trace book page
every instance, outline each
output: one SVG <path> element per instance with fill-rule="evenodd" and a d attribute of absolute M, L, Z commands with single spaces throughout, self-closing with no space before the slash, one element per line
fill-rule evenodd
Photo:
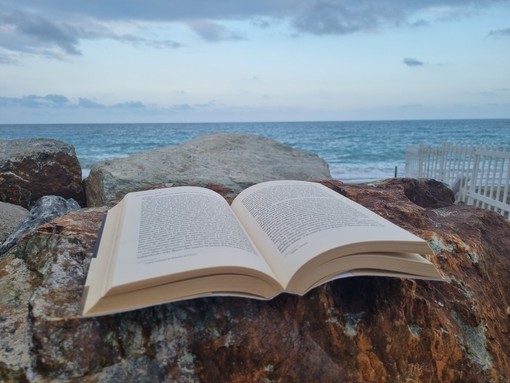
<path fill-rule="evenodd" d="M 233 202 L 232 207 L 258 247 L 285 287 L 295 272 L 306 263 L 318 255 L 332 249 L 342 247 L 345 254 L 353 254 L 361 252 L 371 252 L 392 251 L 412 252 L 429 251 L 425 241 L 404 230 L 358 204 L 318 183 L 299 181 L 272 181 L 256 185 L 242 192 Z"/>
<path fill-rule="evenodd" d="M 210 269 L 219 274 L 224 267 L 227 271 L 237 267 L 250 268 L 269 275 L 274 276 L 264 260 L 259 254 L 223 197 L 211 190 L 195 187 L 175 187 L 127 194 L 125 198 L 124 207 L 124 218 L 118 236 L 116 254 L 110 278 L 110 292 L 118 293 L 153 285 L 155 280 L 165 283 L 172 280 L 172 276 L 183 275 L 187 278 L 199 276 L 203 270 Z"/>

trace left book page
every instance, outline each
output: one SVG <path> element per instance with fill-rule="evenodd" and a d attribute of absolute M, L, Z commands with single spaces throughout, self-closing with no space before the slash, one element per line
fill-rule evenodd
<path fill-rule="evenodd" d="M 277 294 L 279 287 L 271 270 L 254 246 L 223 197 L 211 190 L 195 187 L 176 187 L 128 194 L 116 207 L 112 208 L 108 214 L 97 256 L 92 262 L 86 284 L 84 315 L 102 300 L 102 307 L 95 310 L 116 312 L 150 305 L 178 298 L 186 299 L 193 295 L 206 295 L 208 289 L 217 289 L 224 294 L 253 295 Z M 255 284 L 257 279 L 272 287 L 262 293 L 249 284 Z M 174 285 L 173 289 L 162 287 L 170 284 Z M 194 281 L 191 287 L 183 282 Z M 195 281 L 205 277 L 203 284 Z M 129 301 L 138 300 L 133 306 Z"/>

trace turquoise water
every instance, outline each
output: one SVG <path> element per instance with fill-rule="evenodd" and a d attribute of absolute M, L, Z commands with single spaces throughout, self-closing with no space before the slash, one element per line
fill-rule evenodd
<path fill-rule="evenodd" d="M 35 125 L 0 125 L 0 140 L 9 139 L 43 137 L 57 139 L 74 145 L 85 175 L 93 164 L 103 160 L 124 157 L 134 153 L 159 147 L 175 145 L 200 135 L 222 132 L 227 133 L 248 133 L 266 136 L 300 149 L 314 152 L 327 161 L 333 176 L 338 179 L 349 182 L 360 182 L 393 177 L 395 166 L 403 177 L 406 146 L 419 144 L 438 145 L 445 142 L 475 145 L 482 144 L 510 144 L 510 119 L 503 120 L 449 120 L 415 121 L 316 122 L 234 123 L 191 123 L 159 124 L 79 124 Z"/>

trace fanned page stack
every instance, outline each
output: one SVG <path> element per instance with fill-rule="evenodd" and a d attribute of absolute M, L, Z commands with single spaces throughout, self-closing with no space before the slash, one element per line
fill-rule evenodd
<path fill-rule="evenodd" d="M 302 295 L 311 289 L 332 280 L 349 276 L 370 275 L 441 280 L 441 276 L 431 262 L 419 254 L 431 254 L 426 241 L 389 222 L 371 211 L 318 183 L 299 181 L 270 181 L 253 186 L 240 193 L 230 206 L 222 196 L 208 189 L 187 186 L 130 193 L 107 214 L 96 256 L 92 259 L 84 290 L 83 305 L 83 316 L 95 316 L 125 311 L 175 301 L 215 295 L 270 299 L 283 292 Z"/>

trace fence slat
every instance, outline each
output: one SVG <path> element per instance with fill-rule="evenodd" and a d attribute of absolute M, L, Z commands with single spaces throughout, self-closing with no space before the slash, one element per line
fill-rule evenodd
<path fill-rule="evenodd" d="M 463 145 L 453 145 L 445 143 L 438 148 L 422 145 L 415 147 L 409 145 L 406 149 L 406 177 L 423 178 L 433 178 L 449 185 L 456 194 L 456 201 L 493 210 L 509 219 L 510 219 L 510 203 L 509 199 L 510 187 L 510 152 L 506 146 L 502 145 L 472 147 Z"/>

